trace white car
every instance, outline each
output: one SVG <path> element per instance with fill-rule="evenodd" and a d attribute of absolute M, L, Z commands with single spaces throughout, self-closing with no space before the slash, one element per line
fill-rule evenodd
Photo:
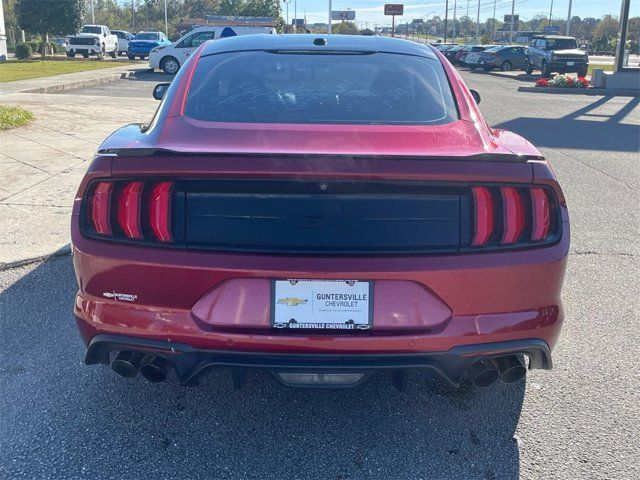
<path fill-rule="evenodd" d="M 116 35 L 118 39 L 118 55 L 127 54 L 129 41 L 133 39 L 134 35 L 127 31 L 117 30 L 112 30 L 111 33 Z"/>
<path fill-rule="evenodd" d="M 66 46 L 66 53 L 67 57 L 75 57 L 76 54 L 80 54 L 87 58 L 91 55 L 97 55 L 101 57 L 108 54 L 116 58 L 118 51 L 118 37 L 112 34 L 107 26 L 103 25 L 84 25 L 79 33 L 68 37 L 68 42 Z"/>
<path fill-rule="evenodd" d="M 275 28 L 271 27 L 241 26 L 204 26 L 195 29 L 187 33 L 171 45 L 156 47 L 150 51 L 149 58 L 149 64 L 152 69 L 160 69 L 168 74 L 175 74 L 184 63 L 192 52 L 200 45 L 206 41 L 239 35 L 258 34 L 276 34 Z"/>

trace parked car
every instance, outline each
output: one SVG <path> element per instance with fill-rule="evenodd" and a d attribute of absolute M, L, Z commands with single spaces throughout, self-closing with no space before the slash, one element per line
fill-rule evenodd
<path fill-rule="evenodd" d="M 490 71 L 497 68 L 503 71 L 518 70 L 523 70 L 527 67 L 527 63 L 525 51 L 525 47 L 512 45 L 506 46 L 497 46 L 481 52 L 478 60 L 477 65 L 486 71 Z"/>
<path fill-rule="evenodd" d="M 194 51 L 203 43 L 209 40 L 213 40 L 240 35 L 258 34 L 263 33 L 272 34 L 276 33 L 275 29 L 271 27 L 237 26 L 203 26 L 195 29 L 186 34 L 171 45 L 159 46 L 151 50 L 149 57 L 149 64 L 152 69 L 160 69 L 169 74 L 175 74 Z"/>
<path fill-rule="evenodd" d="M 555 72 L 560 73 L 576 73 L 580 76 L 586 76 L 588 71 L 589 63 L 588 54 L 578 48 L 576 38 L 556 35 L 540 35 L 534 37 L 532 42 L 526 51 L 528 63 L 526 67 L 526 71 L 529 75 L 535 70 L 540 70 L 544 77 L 550 77 L 551 73 Z"/>
<path fill-rule="evenodd" d="M 136 34 L 134 38 L 129 41 L 127 53 L 129 59 L 132 60 L 138 57 L 141 59 L 146 59 L 152 50 L 156 48 L 171 45 L 171 43 L 163 32 L 154 32 L 144 31 Z"/>
<path fill-rule="evenodd" d="M 469 67 L 472 71 L 479 67 L 479 61 L 481 53 L 489 49 L 496 47 L 496 45 L 482 45 L 480 46 L 474 46 L 467 54 L 462 56 L 460 64 L 463 66 Z"/>
<path fill-rule="evenodd" d="M 459 51 L 460 52 L 464 47 L 464 45 L 456 45 L 451 48 L 446 50 L 447 51 L 442 52 L 443 54 L 451 63 L 455 65 L 457 62 L 456 57 Z"/>
<path fill-rule="evenodd" d="M 117 56 L 118 42 L 117 36 L 112 34 L 107 26 L 103 25 L 84 25 L 79 33 L 68 37 L 68 42 L 66 46 L 66 53 L 67 57 L 75 57 L 76 54 L 81 54 L 84 58 L 88 58 L 91 54 L 101 57 L 107 54 L 114 58 Z"/>
<path fill-rule="evenodd" d="M 129 32 L 121 30 L 112 30 L 111 32 L 117 36 L 118 40 L 118 55 L 127 54 L 129 41 L 133 39 L 134 35 Z"/>
<path fill-rule="evenodd" d="M 172 369 L 181 384 L 192 384 L 211 368 L 229 368 L 236 388 L 242 385 L 247 369 L 264 369 L 291 386 L 344 387 L 358 384 L 377 371 L 389 372 L 396 387 L 404 389 L 411 368 L 433 369 L 454 386 L 469 378 L 476 386 L 514 382 L 525 376 L 524 356 L 530 369 L 551 369 L 551 351 L 559 335 L 563 317 L 561 290 L 570 243 L 567 205 L 553 172 L 538 150 L 518 134 L 488 127 L 478 107 L 479 93 L 469 90 L 456 70 L 431 47 L 381 36 L 246 35 L 207 43 L 195 51 L 172 82 L 155 86 L 154 97 L 162 101 L 150 125 L 132 124 L 115 131 L 101 144 L 77 192 L 72 214 L 73 261 L 79 288 L 74 304 L 75 317 L 87 349 L 85 363 L 108 365 L 127 378 L 140 374 L 152 382 L 163 382 Z"/>

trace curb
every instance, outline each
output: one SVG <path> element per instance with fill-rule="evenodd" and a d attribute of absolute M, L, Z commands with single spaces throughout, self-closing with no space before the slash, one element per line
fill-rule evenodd
<path fill-rule="evenodd" d="M 612 89 L 608 90 L 600 88 L 589 88 L 585 89 L 579 88 L 538 87 L 518 87 L 517 91 L 521 92 L 536 93 L 561 94 L 603 96 L 623 96 L 636 97 L 640 96 L 640 90 L 620 89 Z"/>
<path fill-rule="evenodd" d="M 35 263 L 43 262 L 55 258 L 70 255 L 71 253 L 71 249 L 70 245 L 66 245 L 60 249 L 50 254 L 43 255 L 35 257 L 10 262 L 6 262 L 0 263 L 0 272 L 25 266 Z"/>
<path fill-rule="evenodd" d="M 15 93 L 35 93 L 39 94 L 56 93 L 67 90 L 78 88 L 98 85 L 113 82 L 118 80 L 132 77 L 139 71 L 143 71 L 148 69 L 138 69 L 125 72 L 104 76 L 54 85 L 33 89 L 21 91 Z"/>

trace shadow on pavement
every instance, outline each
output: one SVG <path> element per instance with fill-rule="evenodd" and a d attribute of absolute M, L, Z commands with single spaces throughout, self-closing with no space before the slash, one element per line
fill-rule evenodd
<path fill-rule="evenodd" d="M 596 109 L 616 97 L 606 96 L 593 101 L 589 105 L 560 118 L 521 117 L 493 126 L 497 128 L 510 130 L 521 135 L 538 147 L 546 147 L 585 150 L 594 150 L 626 152 L 636 152 L 640 150 L 640 138 L 637 124 L 621 123 L 640 103 L 640 98 L 632 98 L 620 109 L 610 114 L 592 113 Z M 584 120 L 579 117 L 591 117 L 599 120 Z"/>
<path fill-rule="evenodd" d="M 413 373 L 407 394 L 396 393 L 387 377 L 378 377 L 358 388 L 349 390 L 293 390 L 282 386 L 267 374 L 251 373 L 243 390 L 234 392 L 228 372 L 217 371 L 202 380 L 199 387 L 187 388 L 170 383 L 151 385 L 140 377 L 128 380 L 118 377 L 109 368 L 83 365 L 84 347 L 73 323 L 72 306 L 76 285 L 70 256 L 49 261 L 29 271 L 0 294 L 0 391 L 0 478 L 55 476 L 65 478 L 83 476 L 126 478 L 331 478 L 450 478 L 514 479 L 519 477 L 519 450 L 515 438 L 526 385 L 499 386 L 483 391 L 471 389 L 454 390 L 426 373 Z M 1 274 L 2 283 L 19 271 Z"/>

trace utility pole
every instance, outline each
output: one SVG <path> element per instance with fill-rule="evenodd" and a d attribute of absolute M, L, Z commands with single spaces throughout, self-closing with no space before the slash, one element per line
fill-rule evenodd
<path fill-rule="evenodd" d="M 164 0 L 164 9 L 165 27 L 165 33 L 168 38 L 168 21 L 167 4 L 167 0 Z"/>
<path fill-rule="evenodd" d="M 135 0 L 131 0 L 132 10 L 132 32 L 135 32 L 136 28 L 135 19 Z"/>
<path fill-rule="evenodd" d="M 467 34 L 468 34 L 467 30 L 466 25 L 468 25 L 469 16 L 469 12 L 470 0 L 467 0 L 467 5 L 466 14 L 467 22 L 465 22 L 465 29 L 464 33 L 463 44 L 466 40 Z"/>
<path fill-rule="evenodd" d="M 549 27 L 551 27 L 552 19 L 553 4 L 553 0 L 551 0 L 550 13 L 548 24 Z"/>
<path fill-rule="evenodd" d="M 328 9 L 328 23 L 327 30 L 328 34 L 332 34 L 332 0 L 329 0 Z"/>
<path fill-rule="evenodd" d="M 569 0 L 568 13 L 566 27 L 566 36 L 569 36 L 570 34 L 571 13 L 572 7 L 572 0 Z"/>
<path fill-rule="evenodd" d="M 475 42 L 478 43 L 479 35 L 479 24 L 480 6 L 480 0 L 478 0 L 477 16 L 476 27 Z"/>
<path fill-rule="evenodd" d="M 446 0 L 445 5 L 445 12 L 444 31 L 444 43 L 448 42 L 447 41 L 448 20 L 448 10 L 449 0 Z"/>
<path fill-rule="evenodd" d="M 496 0 L 494 0 L 493 12 L 492 25 L 492 36 L 491 38 L 492 42 L 494 41 L 495 37 L 495 27 L 496 17 L 495 19 L 496 13 Z"/>
<path fill-rule="evenodd" d="M 4 15 L 3 10 L 3 5 L 0 1 L 0 62 L 3 62 L 7 60 L 7 45 L 5 27 Z"/>
<path fill-rule="evenodd" d="M 454 0 L 454 10 L 453 14 L 452 31 L 452 40 L 455 41 L 456 35 L 456 30 L 455 32 L 456 24 L 456 16 L 457 0 Z"/>
<path fill-rule="evenodd" d="M 297 0 L 294 0 L 294 33 L 297 33 Z"/>
<path fill-rule="evenodd" d="M 91 0 L 90 5 L 91 12 L 92 24 L 95 24 L 95 20 L 94 5 L 94 0 Z"/>
<path fill-rule="evenodd" d="M 515 0 L 512 0 L 512 7 L 511 16 L 510 29 L 509 44 L 512 44 L 513 40 L 514 20 L 514 14 L 515 4 Z"/>

